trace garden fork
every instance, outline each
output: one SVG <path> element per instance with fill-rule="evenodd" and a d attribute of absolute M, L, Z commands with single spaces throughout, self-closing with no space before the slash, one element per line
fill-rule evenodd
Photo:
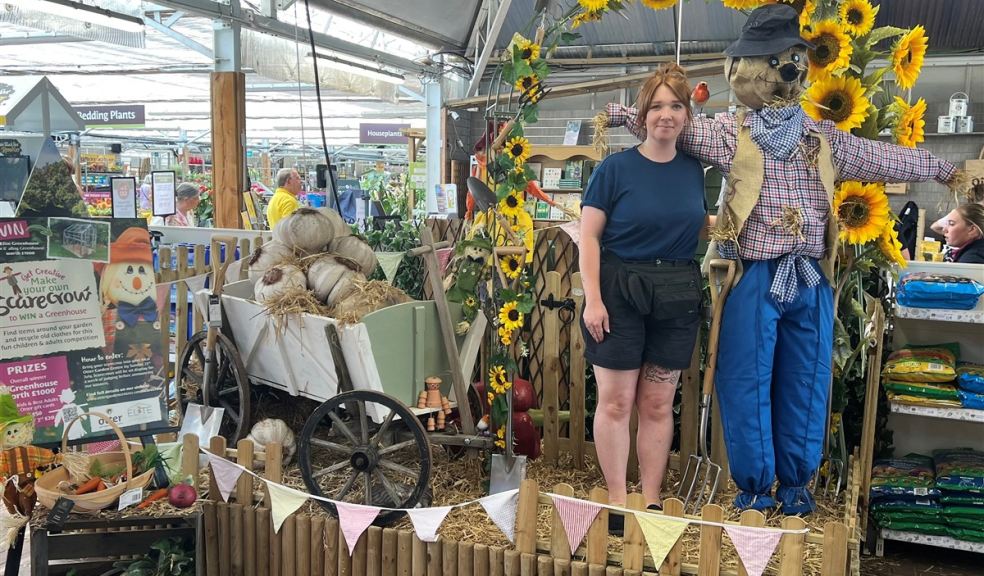
<path fill-rule="evenodd" d="M 700 414 L 698 448 L 698 454 L 691 454 L 681 480 L 678 495 L 683 498 L 685 512 L 699 513 L 702 504 L 712 501 L 718 488 L 722 466 L 711 461 L 708 449 L 708 434 L 721 319 L 725 302 L 733 283 L 736 272 L 736 264 L 733 260 L 715 259 L 710 261 L 708 274 L 712 307 L 711 323 L 706 356 L 702 395 L 700 403 Z M 723 281 L 719 281 L 719 274 L 722 269 L 726 271 Z"/>

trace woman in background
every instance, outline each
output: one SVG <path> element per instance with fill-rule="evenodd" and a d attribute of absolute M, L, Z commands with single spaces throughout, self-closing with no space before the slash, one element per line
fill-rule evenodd
<path fill-rule="evenodd" d="M 976 203 L 959 206 L 942 219 L 944 223 L 942 232 L 945 238 L 948 250 L 943 260 L 958 263 L 969 263 L 984 264 L 984 206 Z"/>

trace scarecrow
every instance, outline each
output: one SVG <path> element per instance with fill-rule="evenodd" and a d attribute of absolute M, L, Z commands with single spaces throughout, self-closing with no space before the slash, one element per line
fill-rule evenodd
<path fill-rule="evenodd" d="M 697 117 L 684 129 L 677 144 L 681 150 L 720 169 L 728 177 L 707 257 L 736 260 L 739 272 L 723 313 L 716 383 L 732 477 L 740 491 L 733 502 L 738 509 L 766 510 L 780 506 L 784 514 L 806 514 L 817 507 L 807 486 L 821 459 L 831 376 L 834 306 L 831 285 L 838 248 L 838 215 L 832 212 L 836 181 L 893 182 L 937 181 L 959 190 L 965 178 L 951 163 L 918 150 L 852 136 L 829 121 L 817 122 L 806 116 L 799 102 L 807 72 L 807 50 L 814 45 L 800 37 L 797 11 L 787 4 L 770 4 L 752 10 L 739 38 L 725 50 L 725 76 L 744 109 L 712 119 Z M 636 109 L 610 104 L 596 125 L 604 127 L 624 125 L 638 137 L 645 138 L 645 124 L 638 122 Z"/>
<path fill-rule="evenodd" d="M 127 358 L 141 362 L 152 360 L 150 342 L 159 337 L 160 322 L 158 309 L 155 299 L 156 288 L 149 232 L 145 228 L 132 227 L 127 229 L 111 244 L 110 263 L 103 268 L 100 279 L 100 294 L 103 310 L 103 320 L 106 333 L 106 354 L 116 352 Z"/>
<path fill-rule="evenodd" d="M 9 389 L 0 385 L 0 481 L 3 485 L 2 501 L 7 512 L 16 517 L 29 517 L 33 511 L 37 498 L 34 488 L 34 482 L 39 475 L 38 471 L 60 460 L 51 450 L 32 446 L 35 431 L 34 416 L 21 414 Z M 0 534 L 0 540 L 8 535 Z"/>
<path fill-rule="evenodd" d="M 477 314 L 478 304 L 476 296 L 479 283 L 484 277 L 488 259 L 492 252 L 492 244 L 488 239 L 476 235 L 474 238 L 458 242 L 456 248 L 458 255 L 454 272 L 445 277 L 445 282 L 447 297 L 449 301 L 463 304 L 463 316 L 466 324 L 457 326 L 458 333 L 467 332 L 468 327 Z"/>

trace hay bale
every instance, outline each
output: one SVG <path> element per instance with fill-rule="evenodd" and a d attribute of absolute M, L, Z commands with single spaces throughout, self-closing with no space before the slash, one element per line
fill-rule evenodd
<path fill-rule="evenodd" d="M 382 281 L 373 281 L 355 280 L 349 293 L 343 297 L 331 308 L 330 316 L 344 323 L 358 323 L 366 315 L 377 310 L 413 300 L 405 292 Z"/>

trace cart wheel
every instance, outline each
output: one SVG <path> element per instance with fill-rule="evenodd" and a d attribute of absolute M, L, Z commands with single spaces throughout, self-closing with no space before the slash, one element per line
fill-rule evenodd
<path fill-rule="evenodd" d="M 430 445 L 424 429 L 415 415 L 401 402 L 392 396 L 368 390 L 354 390 L 337 395 L 321 404 L 306 421 L 299 443 L 298 461 L 304 481 L 311 493 L 338 501 L 392 508 L 414 508 L 428 489 L 432 459 Z M 390 524 L 402 516 L 402 512 L 384 511 L 375 519 L 378 525 Z M 318 500 L 319 504 L 332 514 L 337 514 L 333 504 Z M 377 425 L 370 416 L 374 414 L 385 414 Z"/>
<path fill-rule="evenodd" d="M 245 367 L 233 342 L 226 336 L 219 332 L 216 342 L 216 375 L 209 393 L 211 407 L 223 407 L 225 411 L 220 429 L 220 435 L 224 437 L 233 445 L 248 434 L 250 415 L 250 398 L 249 383 Z M 182 351 L 179 363 L 180 387 L 182 414 L 189 401 L 204 404 L 204 399 L 202 391 L 203 373 L 206 355 L 206 332 L 202 331 L 192 336 Z"/>

